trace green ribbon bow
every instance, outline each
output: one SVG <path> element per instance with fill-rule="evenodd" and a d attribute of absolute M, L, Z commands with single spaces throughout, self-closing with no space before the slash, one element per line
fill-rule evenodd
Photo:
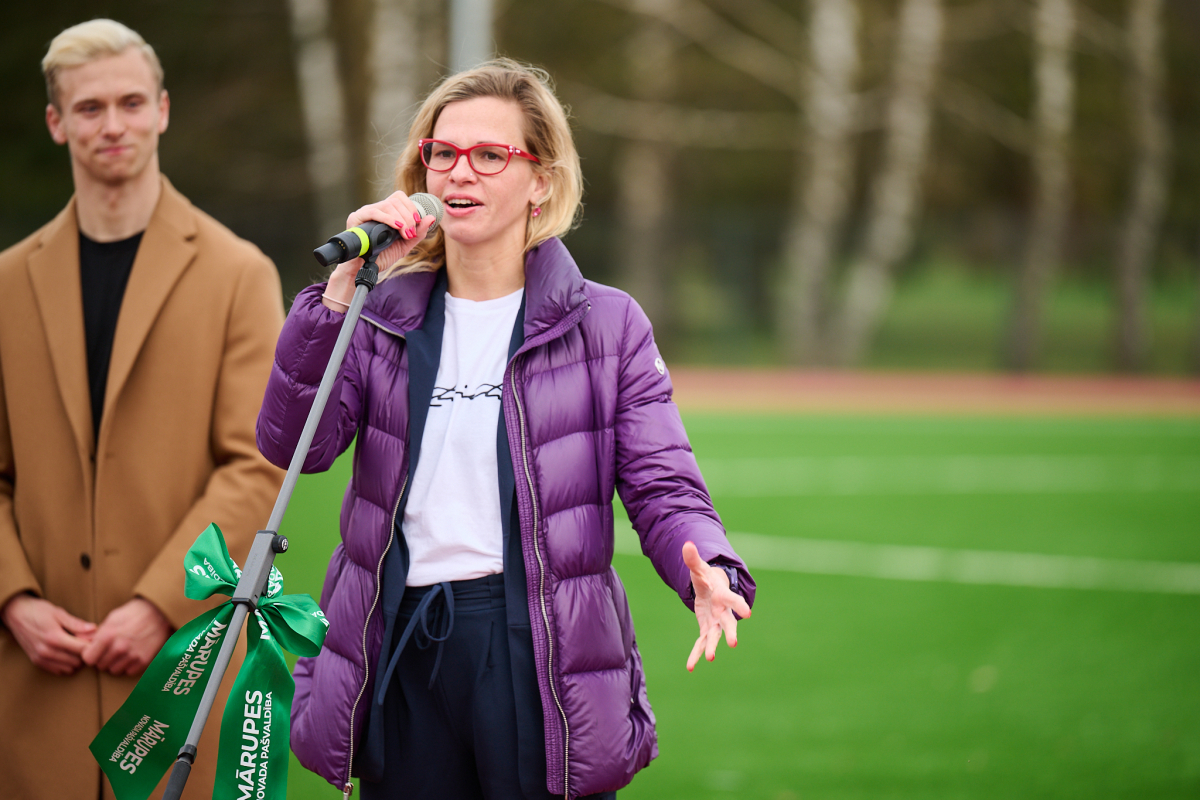
<path fill-rule="evenodd" d="M 309 595 L 282 595 L 282 574 L 272 566 L 266 590 L 246 622 L 247 656 L 234 684 L 222 717 L 214 800 L 285 800 L 289 745 L 290 711 L 295 685 L 279 648 L 304 656 L 315 656 L 320 650 L 329 624 L 319 607 Z M 120 800 L 144 800 L 151 794 L 185 742 L 233 614 L 234 605 L 229 601 L 193 619 L 173 634 L 147 668 L 131 694 L 89 746 Z M 218 593 L 232 596 L 242 572 L 229 554 L 219 527 L 211 523 L 185 555 L 186 596 L 199 601 Z"/>

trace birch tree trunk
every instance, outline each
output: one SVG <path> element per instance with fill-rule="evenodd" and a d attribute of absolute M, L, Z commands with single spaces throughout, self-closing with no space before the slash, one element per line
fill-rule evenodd
<path fill-rule="evenodd" d="M 942 42 L 943 12 L 941 0 L 904 0 L 900 15 L 893 67 L 893 88 L 888 103 L 885 124 L 885 155 L 883 165 L 872 186 L 865 248 L 849 269 L 845 296 L 832 345 L 836 360 L 843 365 L 861 362 L 892 296 L 894 266 L 910 250 L 921 199 L 921 179 L 926 161 L 932 114 L 933 91 Z"/>
<path fill-rule="evenodd" d="M 804 109 L 807 130 L 800 133 L 807 141 L 808 165 L 797 169 L 792 215 L 786 235 L 784 273 L 781 288 L 779 319 L 780 336 L 786 358 L 793 363 L 817 363 L 821 358 L 829 278 L 851 196 L 854 166 L 855 78 L 860 64 L 857 40 L 859 16 L 854 0 L 810 0 L 812 12 L 809 30 L 812 66 Z"/>
<path fill-rule="evenodd" d="M 636 299 L 659 330 L 670 331 L 670 326 L 666 287 L 670 258 L 670 239 L 669 189 L 673 148 L 661 143 L 629 139 L 621 144 L 616 160 L 618 185 L 616 255 L 621 284 Z M 629 79 L 634 99 L 646 101 L 667 100 L 675 81 L 674 57 L 677 45 L 669 30 L 656 19 L 645 17 L 628 44 Z M 642 0 L 643 5 L 671 3 L 671 0 Z"/>
<path fill-rule="evenodd" d="M 339 76 L 337 50 L 329 25 L 329 0 L 289 0 L 289 6 L 296 72 L 308 151 L 307 166 L 315 203 L 319 235 L 331 235 L 342 229 L 352 204 L 354 175 L 347 145 L 343 94 Z"/>
<path fill-rule="evenodd" d="M 1074 98 L 1074 76 L 1071 63 L 1071 51 L 1075 28 L 1074 0 L 1037 0 L 1033 22 L 1035 68 L 1034 73 L 1034 180 L 1035 192 L 1030 232 L 1025 259 L 1017 283 L 1014 309 L 1009 332 L 1007 360 L 1009 368 L 1024 372 L 1034 366 L 1041 343 L 1044 298 L 1050 278 L 1062 258 L 1064 233 L 1070 201 L 1069 138 L 1072 126 Z"/>
<path fill-rule="evenodd" d="M 343 105 L 345 116 L 346 146 L 352 171 L 351 210 L 372 200 L 374 192 L 370 142 L 371 136 L 370 101 L 371 89 L 371 54 L 376 0 L 328 0 L 331 17 L 330 27 L 336 41 Z"/>
<path fill-rule="evenodd" d="M 493 0 L 450 0 L 449 6 L 450 20 L 450 64 L 451 72 L 455 73 L 472 68 L 492 58 L 494 53 L 494 43 L 493 20 L 494 15 Z"/>
<path fill-rule="evenodd" d="M 1130 0 L 1128 26 L 1130 69 L 1128 86 L 1135 148 L 1129 208 L 1123 224 L 1118 253 L 1118 314 L 1116 352 L 1117 367 L 1125 372 L 1145 369 L 1149 352 L 1146 307 L 1146 287 L 1166 201 L 1169 152 L 1169 134 L 1163 99 L 1164 68 L 1162 48 L 1162 0 Z"/>
<path fill-rule="evenodd" d="M 369 67 L 370 71 L 369 120 L 366 147 L 373 199 L 381 199 L 393 191 L 395 164 L 406 141 L 409 123 L 417 102 L 420 83 L 418 63 L 420 50 L 421 16 L 418 0 L 374 0 Z"/>

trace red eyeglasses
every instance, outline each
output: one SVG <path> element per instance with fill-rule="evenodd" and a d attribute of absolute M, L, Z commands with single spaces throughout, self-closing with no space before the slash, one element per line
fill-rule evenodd
<path fill-rule="evenodd" d="M 539 158 L 510 145 L 487 143 L 479 144 L 466 148 L 460 148 L 449 142 L 431 139 L 420 139 L 419 143 L 422 162 L 428 169 L 438 172 L 447 172 L 453 169 L 461 156 L 466 155 L 470 166 L 478 175 L 494 175 L 503 171 L 508 165 L 514 155 L 540 164 Z"/>

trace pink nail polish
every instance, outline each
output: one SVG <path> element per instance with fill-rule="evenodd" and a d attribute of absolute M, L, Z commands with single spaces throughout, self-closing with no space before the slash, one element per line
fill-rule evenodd
<path fill-rule="evenodd" d="M 410 228 L 405 230 L 406 238 L 411 238 L 415 237 L 415 230 Z"/>
<path fill-rule="evenodd" d="M 414 221 L 418 224 L 420 224 L 421 220 L 421 216 L 418 212 L 414 212 L 413 217 L 414 215 Z"/>
<path fill-rule="evenodd" d="M 398 220 L 394 220 L 394 226 L 398 230 L 403 230 L 404 226 L 402 222 Z"/>

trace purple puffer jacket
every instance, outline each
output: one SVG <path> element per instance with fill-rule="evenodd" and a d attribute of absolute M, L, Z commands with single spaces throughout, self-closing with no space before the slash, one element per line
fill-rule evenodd
<path fill-rule="evenodd" d="M 513 462 L 535 658 L 545 726 L 548 792 L 572 797 L 621 788 L 657 754 L 656 735 L 625 592 L 613 568 L 613 493 L 617 489 L 645 551 L 666 583 L 690 606 L 689 572 L 680 556 L 683 543 L 693 540 L 705 561 L 717 559 L 738 569 L 740 592 L 752 603 L 755 584 L 727 540 L 693 457 L 647 317 L 626 293 L 585 280 L 561 241 L 551 238 L 526 256 L 525 342 L 507 368 L 501 397 Z M 302 763 L 340 788 L 348 781 L 370 696 L 383 633 L 379 579 L 408 469 L 408 375 L 405 333 L 420 327 L 436 275 L 419 272 L 382 282 L 370 295 L 305 464 L 305 472 L 323 471 L 357 438 L 352 477 L 341 509 L 341 542 L 331 559 L 320 603 L 331 625 L 321 654 L 298 662 L 290 744 Z M 258 424 L 258 446 L 272 463 L 288 464 L 344 317 L 320 304 L 323 285 L 299 293 L 283 330 Z"/>

